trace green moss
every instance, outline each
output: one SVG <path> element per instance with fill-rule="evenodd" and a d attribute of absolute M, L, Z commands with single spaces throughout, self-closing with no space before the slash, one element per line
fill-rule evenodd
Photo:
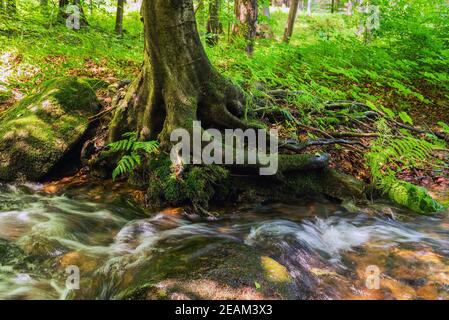
<path fill-rule="evenodd" d="M 162 204 L 176 205 L 187 204 L 185 203 L 196 205 L 203 207 L 208 207 L 209 201 L 216 195 L 222 195 L 226 193 L 228 176 L 228 171 L 223 167 L 214 165 L 202 166 L 186 166 L 183 172 L 179 174 L 174 173 L 175 169 L 168 157 L 160 157 L 159 159 L 150 161 L 148 190 L 147 192 L 150 206 L 159 206 Z"/>
<path fill-rule="evenodd" d="M 175 249 L 167 251 L 162 255 L 157 253 L 148 262 L 148 268 L 140 267 L 138 272 L 133 272 L 133 281 L 120 298 L 133 299 L 169 299 L 172 294 L 182 294 L 194 299 L 205 299 L 204 287 L 188 286 L 198 280 L 205 286 L 212 284 L 211 289 L 219 292 L 209 292 L 205 297 L 220 297 L 220 291 L 233 290 L 245 292 L 258 290 L 265 297 L 281 299 L 291 299 L 295 298 L 296 285 L 285 267 L 270 257 L 262 256 L 253 248 L 241 243 L 210 238 L 192 238 Z M 167 286 L 157 286 L 169 278 Z M 259 283 L 259 288 L 255 289 L 255 283 Z M 204 250 L 206 243 L 208 250 Z"/>
<path fill-rule="evenodd" d="M 426 214 L 443 211 L 446 208 L 430 196 L 426 189 L 419 187 L 407 182 L 399 180 L 395 180 L 391 185 L 387 193 L 389 198 L 396 203 L 404 206 L 418 213 L 422 214 Z"/>
<path fill-rule="evenodd" d="M 8 90 L 9 91 L 4 91 L 0 90 L 0 103 L 2 103 L 8 100 L 13 96 L 12 92 Z"/>
<path fill-rule="evenodd" d="M 31 180 L 40 180 L 82 136 L 86 131 L 89 124 L 88 117 L 97 112 L 98 102 L 95 93 L 88 82 L 82 79 L 66 77 L 68 78 L 55 79 L 44 83 L 38 92 L 26 98 L 19 103 L 0 114 L 0 180 L 10 181 L 22 177 Z"/>

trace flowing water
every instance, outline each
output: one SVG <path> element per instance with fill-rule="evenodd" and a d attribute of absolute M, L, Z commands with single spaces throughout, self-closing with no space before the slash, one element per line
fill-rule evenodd
<path fill-rule="evenodd" d="M 236 209 L 222 209 L 220 217 L 207 219 L 185 214 L 182 209 L 169 209 L 158 212 L 146 212 L 107 186 L 76 188 L 50 195 L 42 192 L 40 185 L 23 186 L 0 186 L 0 299 L 110 299 L 127 297 L 131 288 L 167 288 L 174 283 L 181 284 L 185 290 L 165 297 L 172 298 L 256 298 L 345 299 L 447 299 L 449 295 L 449 214 L 445 213 L 430 217 L 418 216 L 384 204 L 349 210 L 333 202 L 305 201 L 292 204 L 268 204 L 250 205 Z M 263 269 L 273 276 L 272 281 L 288 281 L 288 294 L 277 296 L 264 288 L 269 284 L 253 281 Z M 80 273 L 79 289 L 66 286 L 71 266 L 76 266 Z M 407 214 L 405 219 L 393 220 L 389 216 Z M 231 277 L 244 277 L 238 281 Z"/>

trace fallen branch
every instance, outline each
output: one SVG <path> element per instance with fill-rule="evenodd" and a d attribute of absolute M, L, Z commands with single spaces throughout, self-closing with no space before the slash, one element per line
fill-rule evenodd
<path fill-rule="evenodd" d="M 302 142 L 292 142 L 291 140 L 287 141 L 279 147 L 281 147 L 291 151 L 300 152 L 309 147 L 314 146 L 330 145 L 335 144 L 354 145 L 358 145 L 364 148 L 366 148 L 365 144 L 364 146 L 360 141 L 348 140 L 335 138 L 333 139 L 323 139 L 309 140 Z"/>

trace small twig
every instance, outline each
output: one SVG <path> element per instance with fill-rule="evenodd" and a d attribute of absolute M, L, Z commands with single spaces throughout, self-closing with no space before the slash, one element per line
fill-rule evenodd
<path fill-rule="evenodd" d="M 89 122 L 91 122 L 97 120 L 107 114 L 111 112 L 116 109 L 116 106 L 115 106 L 108 109 L 104 110 L 97 114 L 88 118 Z"/>
<path fill-rule="evenodd" d="M 333 132 L 329 134 L 334 137 L 362 137 L 373 138 L 381 136 L 377 133 L 372 132 L 368 133 L 350 132 Z"/>
<path fill-rule="evenodd" d="M 331 139 L 335 138 L 334 137 L 328 133 L 320 129 L 316 128 L 301 124 L 299 124 L 299 128 L 300 127 L 306 130 L 310 131 L 314 131 L 320 133 L 325 136 Z"/>

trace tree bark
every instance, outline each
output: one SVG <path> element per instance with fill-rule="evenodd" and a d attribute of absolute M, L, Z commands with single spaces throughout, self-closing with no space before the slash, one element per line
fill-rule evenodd
<path fill-rule="evenodd" d="M 352 15 L 353 1 L 348 1 L 345 5 L 346 8 L 345 13 L 345 14 L 349 16 Z"/>
<path fill-rule="evenodd" d="M 206 55 L 200 40 L 195 19 L 193 4 L 192 0 L 154 0 L 143 2 L 142 11 L 145 34 L 145 55 L 143 67 L 139 76 L 130 88 L 125 98 L 119 103 L 113 120 L 111 123 L 109 139 L 113 141 L 121 138 L 122 134 L 129 131 L 137 131 L 143 140 L 159 139 L 162 146 L 170 144 L 169 139 L 171 131 L 179 127 L 192 131 L 192 121 L 200 120 L 206 125 L 217 128 L 247 127 L 237 116 L 241 115 L 244 98 L 243 94 L 228 80 L 219 74 L 212 66 Z"/>
<path fill-rule="evenodd" d="M 210 0 L 209 7 L 209 19 L 207 25 L 207 37 L 206 41 L 208 45 L 213 46 L 218 44 L 219 34 L 222 33 L 222 29 L 220 21 L 220 14 L 221 0 Z"/>
<path fill-rule="evenodd" d="M 311 16 L 312 12 L 311 13 L 312 0 L 307 0 L 307 16 Z"/>
<path fill-rule="evenodd" d="M 292 0 L 291 2 L 291 6 L 289 11 L 289 15 L 287 25 L 285 29 L 283 40 L 285 43 L 289 43 L 291 37 L 293 33 L 294 26 L 297 15 L 298 8 L 299 4 L 299 0 Z"/>
<path fill-rule="evenodd" d="M 161 153 L 170 151 L 173 144 L 169 138 L 174 129 L 185 129 L 193 136 L 193 121 L 200 120 L 203 128 L 230 129 L 247 129 L 251 127 L 240 119 L 245 101 L 243 93 L 228 80 L 219 74 L 213 67 L 207 57 L 199 37 L 192 0 L 152 0 L 143 2 L 141 13 L 143 18 L 145 43 L 144 62 L 139 76 L 130 87 L 124 98 L 115 104 L 115 113 L 109 127 L 109 142 L 120 140 L 125 132 L 138 132 L 140 140 L 159 140 Z M 334 173 L 325 170 L 329 157 L 325 155 L 299 154 L 279 155 L 279 175 L 268 179 L 270 193 L 281 185 L 284 189 L 278 194 L 285 194 L 287 190 L 304 193 L 319 192 L 332 195 L 336 192 L 346 192 L 341 179 L 334 178 Z M 195 207 L 200 208 L 205 200 L 203 196 L 186 192 L 186 186 L 176 180 L 176 184 L 168 186 L 159 183 L 158 174 L 150 172 L 147 176 L 149 188 L 148 193 L 149 199 L 160 198 L 173 204 L 188 197 Z M 259 162 L 248 167 L 236 165 L 238 169 L 231 165 L 221 170 L 256 170 L 262 166 Z M 260 188 L 259 180 L 267 178 L 252 175 L 250 179 Z M 162 165 L 172 174 L 172 163 Z M 207 173 L 211 166 L 195 167 Z M 213 178 L 205 178 L 213 182 L 218 191 L 218 185 Z M 253 177 L 259 177 L 258 181 L 253 181 Z"/>
<path fill-rule="evenodd" d="M 124 8 L 125 0 L 118 0 L 117 3 L 116 21 L 115 28 L 115 32 L 120 35 L 124 34 L 123 33 L 123 26 Z"/>
<path fill-rule="evenodd" d="M 233 26 L 233 34 L 244 34 L 247 41 L 247 53 L 252 56 L 254 49 L 254 39 L 256 35 L 257 31 L 258 13 L 258 7 L 257 0 L 235 0 L 234 5 L 234 12 L 237 19 L 238 23 Z"/>

